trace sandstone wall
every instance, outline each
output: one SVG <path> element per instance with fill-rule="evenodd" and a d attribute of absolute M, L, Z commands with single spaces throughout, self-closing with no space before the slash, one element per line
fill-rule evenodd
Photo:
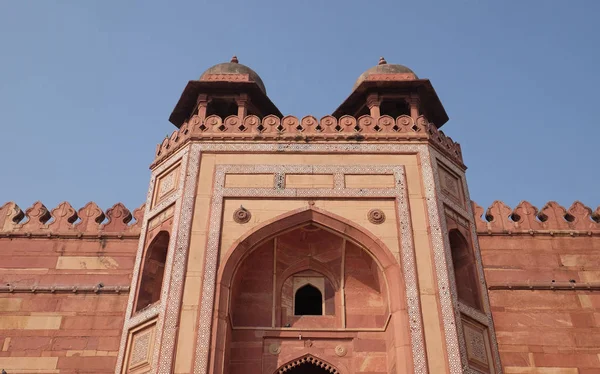
<path fill-rule="evenodd" d="M 550 374 L 583 374 L 600 373 L 600 225 L 598 221 L 598 210 L 594 212 L 580 203 L 576 203 L 567 210 L 554 203 L 549 203 L 540 211 L 526 202 L 520 203 L 514 210 L 497 201 L 487 211 L 484 218 L 478 222 L 478 235 L 501 357 L 505 373 Z M 475 205 L 476 216 L 482 216 L 483 210 Z"/>
<path fill-rule="evenodd" d="M 133 215 L 123 206 L 118 204 L 105 213 L 92 202 L 77 212 L 66 202 L 50 212 L 39 202 L 24 213 L 12 202 L 0 207 L 0 368 L 10 373 L 110 373 L 114 371 L 139 235 L 138 223 L 130 224 Z M 143 208 L 133 212 L 139 220 Z"/>

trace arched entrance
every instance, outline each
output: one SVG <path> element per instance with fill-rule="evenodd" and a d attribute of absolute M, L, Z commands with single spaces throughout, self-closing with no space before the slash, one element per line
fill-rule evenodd
<path fill-rule="evenodd" d="M 332 365 L 311 355 L 306 355 L 281 366 L 274 374 L 339 374 L 339 371 Z"/>
<path fill-rule="evenodd" d="M 311 354 L 322 355 L 341 367 L 354 365 L 353 344 L 344 334 L 353 331 L 359 339 L 367 339 L 361 349 L 371 350 L 376 360 L 372 360 L 378 371 L 397 359 L 409 363 L 412 358 L 408 349 L 410 342 L 403 338 L 410 335 L 403 280 L 399 264 L 385 244 L 367 230 L 344 218 L 320 209 L 312 207 L 282 215 L 255 228 L 235 242 L 224 257 L 218 271 L 212 337 L 213 346 L 211 372 L 254 371 L 261 367 L 268 373 L 340 373 L 330 365 L 315 361 Z M 281 366 L 280 359 L 296 352 L 308 355 Z M 301 309 L 321 301 L 320 309 L 307 312 Z M 306 291 L 312 291 L 313 297 L 303 297 Z M 400 348 L 388 349 L 392 344 Z"/>

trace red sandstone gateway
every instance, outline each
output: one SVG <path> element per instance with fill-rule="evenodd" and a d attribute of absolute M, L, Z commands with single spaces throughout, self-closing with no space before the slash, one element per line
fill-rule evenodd
<path fill-rule="evenodd" d="M 568 210 L 551 201 L 540 210 L 525 201 L 513 209 L 497 201 L 486 211 L 470 201 L 460 146 L 438 129 L 449 119 L 431 83 L 404 66 L 388 64 L 384 59 L 360 76 L 347 99 L 331 114 L 322 118 L 283 116 L 267 95 L 259 75 L 233 58 L 230 63 L 216 64 L 186 86 L 169 120 L 178 128 L 157 147 L 146 203 L 132 213 L 120 203 L 104 212 L 92 202 L 77 211 L 66 201 L 50 211 L 39 201 L 24 212 L 13 202 L 0 207 L 0 314 L 0 368 L 9 373 L 197 373 L 201 374 L 418 373 L 600 373 L 600 282 L 600 255 L 600 207 L 594 211 L 577 201 Z"/>

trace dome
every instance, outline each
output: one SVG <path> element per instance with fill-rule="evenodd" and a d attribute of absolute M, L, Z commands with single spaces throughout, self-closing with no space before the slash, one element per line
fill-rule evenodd
<path fill-rule="evenodd" d="M 214 78 L 209 77 L 227 74 L 234 75 L 248 75 L 249 81 L 256 83 L 262 91 L 266 94 L 266 89 L 262 80 L 256 72 L 250 68 L 244 65 L 239 63 L 237 57 L 234 55 L 229 63 L 223 63 L 215 65 L 206 70 L 199 78 L 200 81 L 211 81 L 209 80 L 228 81 L 222 77 Z M 231 81 L 240 81 L 232 77 Z"/>
<path fill-rule="evenodd" d="M 362 73 L 356 81 L 352 89 L 356 89 L 363 81 L 367 80 L 369 76 L 374 75 L 390 75 L 407 74 L 411 74 L 404 77 L 400 76 L 389 79 L 390 80 L 409 80 L 418 79 L 417 75 L 409 68 L 403 65 L 397 64 L 387 64 L 386 60 L 382 57 L 381 57 L 378 64 Z M 388 80 L 388 79 L 383 78 L 383 76 L 381 80 Z"/>

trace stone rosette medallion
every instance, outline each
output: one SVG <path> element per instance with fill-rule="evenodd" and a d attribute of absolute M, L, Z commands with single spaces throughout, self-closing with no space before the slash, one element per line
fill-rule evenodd
<path fill-rule="evenodd" d="M 236 210 L 235 210 L 233 214 L 233 218 L 236 223 L 243 224 L 249 222 L 251 218 L 251 212 L 246 209 L 242 207 L 241 207 Z"/>
<path fill-rule="evenodd" d="M 369 221 L 370 222 L 374 224 L 381 224 L 385 221 L 386 217 L 384 212 L 382 210 L 378 209 L 373 209 L 368 212 L 367 217 Z"/>

